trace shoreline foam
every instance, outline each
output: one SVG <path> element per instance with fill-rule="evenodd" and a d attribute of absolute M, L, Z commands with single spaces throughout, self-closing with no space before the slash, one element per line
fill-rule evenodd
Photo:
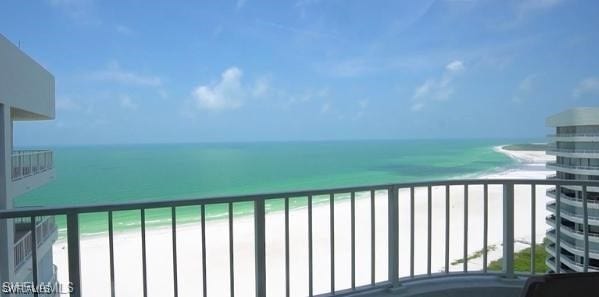
<path fill-rule="evenodd" d="M 131 296 L 142 295 L 141 238 L 139 230 L 115 232 L 115 287 L 118 295 Z M 167 296 L 172 294 L 172 246 L 171 231 L 168 225 L 147 229 L 148 290 L 150 296 Z M 202 285 L 201 262 L 201 229 L 198 223 L 177 225 L 179 296 L 197 295 Z M 208 285 L 208 294 L 212 296 L 228 295 L 229 286 L 228 233 L 227 220 L 215 219 L 206 222 Z M 85 296 L 108 296 L 110 292 L 108 245 L 107 235 L 81 238 L 83 292 Z M 235 291 L 249 296 L 253 295 L 253 219 L 249 216 L 234 218 Z M 290 210 L 290 266 L 292 291 L 300 295 L 307 295 L 307 212 L 304 207 Z M 267 213 L 267 291 L 274 295 L 284 292 L 284 214 L 280 211 Z M 329 203 L 313 205 L 314 293 L 326 292 L 329 286 Z M 335 202 L 335 254 L 336 288 L 348 287 L 350 283 L 350 265 L 349 200 L 340 200 Z M 499 147 L 497 151 L 517 160 L 515 167 L 501 172 L 485 174 L 478 178 L 545 178 L 548 173 L 543 164 L 549 158 L 542 152 L 520 151 L 507 151 Z M 356 285 L 370 283 L 370 211 L 357 211 L 356 216 Z M 426 273 L 427 202 L 425 189 L 416 189 L 415 210 L 414 273 Z M 444 188 L 433 188 L 432 263 L 432 273 L 444 269 L 444 213 L 445 209 Z M 450 209 L 450 262 L 462 258 L 463 252 L 463 187 L 452 187 Z M 468 253 L 474 253 L 482 248 L 482 205 L 481 201 L 482 189 L 472 186 L 469 193 Z M 502 222 L 501 209 L 501 188 L 489 186 L 489 246 L 498 245 L 497 249 L 489 254 L 489 262 L 501 256 L 501 231 Z M 409 192 L 400 190 L 400 275 L 409 275 Z M 386 273 L 386 216 L 377 215 L 376 220 L 376 280 L 384 280 Z M 516 238 L 525 241 L 530 238 L 530 206 L 530 199 L 517 199 L 515 203 L 516 219 Z M 66 270 L 67 250 L 65 241 L 61 241 L 54 244 L 54 261 L 58 267 L 58 278 L 61 283 L 67 283 L 68 274 Z M 544 236 L 544 202 L 537 202 L 537 239 Z M 386 214 L 386 194 L 376 196 L 376 214 Z M 356 209 L 370 210 L 369 199 L 356 199 Z M 482 269 L 481 258 L 467 260 L 469 269 Z M 516 188 L 517 198 L 530 193 L 530 188 Z M 461 271 L 462 263 L 449 266 L 450 271 Z M 538 198 L 545 197 L 543 188 L 538 186 Z M 522 249 L 527 245 L 517 245 L 516 249 Z"/>

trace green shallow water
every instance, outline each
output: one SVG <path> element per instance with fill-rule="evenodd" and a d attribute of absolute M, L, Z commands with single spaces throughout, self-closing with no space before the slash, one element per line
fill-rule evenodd
<path fill-rule="evenodd" d="M 82 205 L 142 200 L 157 200 L 230 195 L 363 185 L 472 176 L 508 166 L 514 162 L 502 154 L 493 151 L 493 146 L 513 142 L 504 140 L 415 140 L 259 143 L 177 144 L 54 147 L 56 179 L 47 185 L 16 198 L 16 206 L 41 206 Z M 107 222 L 105 214 L 83 214 L 81 229 L 82 234 L 93 234 L 106 231 Z M 139 226 L 139 212 L 117 212 L 115 216 L 115 229 L 135 228 Z M 147 210 L 147 226 L 169 224 L 170 210 Z M 177 215 L 179 223 L 198 220 L 199 207 L 178 208 Z M 206 207 L 208 219 L 227 215 L 226 205 L 215 205 Z M 241 215 L 251 212 L 251 204 L 239 203 L 234 206 L 235 215 Z M 269 210 L 281 209 L 283 201 L 271 201 L 267 206 Z M 305 199 L 292 200 L 292 207 L 305 206 Z M 64 226 L 63 220 L 58 218 L 59 225 Z"/>

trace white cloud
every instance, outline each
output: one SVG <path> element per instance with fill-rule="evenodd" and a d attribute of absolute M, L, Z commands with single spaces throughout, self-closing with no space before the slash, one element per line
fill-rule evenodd
<path fill-rule="evenodd" d="M 95 80 L 115 82 L 127 85 L 133 85 L 154 87 L 158 87 L 162 85 L 162 81 L 160 77 L 149 75 L 141 74 L 125 70 L 120 67 L 118 63 L 113 62 L 108 65 L 106 69 L 96 72 L 91 75 L 91 78 Z"/>
<path fill-rule="evenodd" d="M 61 97 L 56 99 L 56 103 L 55 106 L 57 110 L 68 111 L 78 111 L 82 109 L 81 105 L 77 102 L 67 97 Z"/>
<path fill-rule="evenodd" d="M 169 97 L 169 95 L 167 91 L 161 88 L 158 91 L 159 96 L 163 99 L 165 99 Z"/>
<path fill-rule="evenodd" d="M 325 72 L 333 76 L 338 77 L 355 77 L 364 75 L 374 71 L 373 67 L 363 59 L 349 59 L 338 63 L 329 65 L 325 70 Z"/>
<path fill-rule="evenodd" d="M 456 60 L 451 62 L 447 65 L 446 66 L 446 70 L 450 71 L 451 72 L 459 72 L 465 69 L 462 61 Z"/>
<path fill-rule="evenodd" d="M 244 104 L 247 94 L 242 85 L 241 80 L 243 73 L 238 67 L 230 67 L 222 73 L 220 81 L 211 85 L 200 85 L 195 88 L 192 94 L 198 109 L 217 110 L 235 109 L 240 107 Z"/>
<path fill-rule="evenodd" d="M 323 88 L 319 89 L 309 89 L 303 92 L 304 93 L 290 95 L 285 92 L 281 95 L 288 98 L 287 103 L 288 106 L 297 103 L 301 103 L 313 101 L 327 98 L 329 95 L 329 88 Z"/>
<path fill-rule="evenodd" d="M 258 19 L 256 21 L 258 25 L 269 27 L 278 31 L 281 31 L 288 35 L 291 34 L 298 37 L 307 38 L 312 39 L 312 38 L 316 39 L 325 38 L 329 40 L 332 39 L 336 40 L 338 38 L 337 34 L 323 31 L 308 29 L 304 27 L 300 27 L 290 26 L 285 24 L 279 23 Z"/>
<path fill-rule="evenodd" d="M 532 91 L 534 86 L 533 85 L 536 78 L 536 75 L 530 75 L 523 79 L 519 85 L 518 89 L 521 91 Z"/>
<path fill-rule="evenodd" d="M 517 2 L 517 5 L 516 9 L 519 14 L 523 14 L 535 11 L 549 9 L 554 7 L 564 1 L 562 0 L 522 0 Z"/>
<path fill-rule="evenodd" d="M 503 27 L 508 28 L 512 28 L 516 26 L 530 17 L 551 9 L 557 6 L 563 2 L 563 0 L 522 0 L 516 2 L 514 9 L 515 18 L 512 20 L 504 24 Z"/>
<path fill-rule="evenodd" d="M 71 99 L 73 98 L 61 96 L 56 99 L 55 106 L 57 111 L 66 112 L 75 112 L 90 115 L 88 114 L 93 114 L 94 110 L 93 104 L 88 101 L 77 100 Z"/>
<path fill-rule="evenodd" d="M 247 1 L 245 0 L 237 0 L 236 5 L 236 9 L 238 10 L 242 9 Z"/>
<path fill-rule="evenodd" d="M 116 25 L 115 28 L 115 30 L 119 33 L 123 35 L 129 35 L 133 34 L 133 30 L 130 28 L 124 25 Z"/>
<path fill-rule="evenodd" d="M 424 104 L 422 103 L 415 103 L 411 106 L 411 110 L 414 111 L 420 111 L 424 106 Z"/>
<path fill-rule="evenodd" d="M 318 3 L 321 0 L 300 0 L 296 2 L 294 6 L 298 11 L 300 15 L 301 19 L 302 18 L 306 17 L 307 9 L 308 11 L 309 7 L 313 5 Z"/>
<path fill-rule="evenodd" d="M 360 100 L 359 99 L 358 104 L 361 109 L 365 109 L 369 104 L 369 100 L 363 99 L 365 100 Z"/>
<path fill-rule="evenodd" d="M 442 101 L 450 99 L 454 91 L 452 84 L 457 75 L 465 70 L 465 67 L 462 61 L 458 60 L 454 60 L 445 66 L 445 70 L 440 78 L 429 78 L 415 89 L 412 98 L 412 104 L 411 109 L 414 111 L 422 110 L 427 104 L 433 101 Z"/>
<path fill-rule="evenodd" d="M 49 0 L 48 3 L 53 7 L 61 11 L 65 14 L 72 19 L 81 23 L 101 25 L 101 21 L 94 16 L 94 0 Z"/>
<path fill-rule="evenodd" d="M 324 114 L 325 113 L 329 112 L 330 111 L 332 107 L 330 103 L 326 102 L 327 103 L 322 104 L 320 111 L 320 112 Z"/>
<path fill-rule="evenodd" d="M 187 111 L 182 113 L 187 117 L 193 117 L 195 111 L 221 111 L 238 109 L 250 104 L 260 104 L 272 99 L 268 104 L 274 104 L 286 109 L 295 104 L 302 104 L 311 102 L 324 113 L 330 110 L 330 104 L 325 103 L 330 91 L 326 88 L 314 89 L 307 89 L 297 92 L 290 92 L 285 89 L 279 88 L 271 82 L 271 76 L 263 76 L 250 80 L 247 79 L 243 70 L 232 65 L 221 73 L 220 78 L 210 83 L 201 83 L 194 87 L 191 92 L 191 98 L 185 102 L 183 109 Z"/>
<path fill-rule="evenodd" d="M 251 92 L 254 97 L 261 97 L 265 96 L 270 92 L 271 88 L 270 83 L 268 79 L 262 78 L 263 79 L 258 79 L 253 86 Z"/>
<path fill-rule="evenodd" d="M 121 95 L 119 99 L 120 99 L 120 105 L 123 109 L 132 110 L 137 110 L 138 106 L 138 104 L 133 101 L 128 95 Z"/>
<path fill-rule="evenodd" d="M 537 76 L 536 74 L 532 74 L 527 76 L 520 82 L 512 99 L 513 102 L 519 103 L 523 101 L 528 97 L 529 97 L 531 92 L 533 92 L 535 87 Z"/>
<path fill-rule="evenodd" d="M 579 82 L 575 88 L 574 87 L 573 93 L 572 93 L 574 97 L 581 97 L 587 95 L 592 95 L 599 96 L 599 77 L 587 77 Z"/>

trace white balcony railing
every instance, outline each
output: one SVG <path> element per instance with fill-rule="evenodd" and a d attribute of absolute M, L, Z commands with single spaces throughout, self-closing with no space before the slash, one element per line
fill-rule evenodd
<path fill-rule="evenodd" d="M 46 150 L 20 150 L 18 151 L 13 151 L 12 156 L 12 181 L 17 180 L 34 175 L 35 175 L 53 168 L 53 155 L 52 151 Z"/>
<path fill-rule="evenodd" d="M 41 246 L 48 238 L 52 234 L 57 230 L 54 217 L 50 216 L 48 217 L 44 217 L 40 220 L 36 220 L 35 227 L 35 239 L 30 230 L 14 243 L 14 259 L 15 269 L 17 269 L 27 261 L 32 256 L 33 246 L 33 240 L 37 242 L 37 247 Z M 31 225 L 29 217 L 28 219 L 21 218 L 15 218 L 15 224 L 24 225 L 26 224 Z"/>
<path fill-rule="evenodd" d="M 535 239 L 537 215 L 535 201 L 545 198 L 536 194 L 539 187 L 575 185 L 583 188 L 599 186 L 597 181 L 510 179 L 472 179 L 388 184 L 382 185 L 234 196 L 82 206 L 0 210 L 0 219 L 61 215 L 66 217 L 66 236 L 68 280 L 72 285 L 71 297 L 78 297 L 82 295 L 79 219 L 81 214 L 96 213 L 106 213 L 108 222 L 108 263 L 110 278 L 110 293 L 115 296 L 115 246 L 113 213 L 121 211 L 135 211 L 139 213 L 141 229 L 141 278 L 145 296 L 148 288 L 147 266 L 146 211 L 166 208 L 170 210 L 170 228 L 172 247 L 169 252 L 159 255 L 172 261 L 172 285 L 174 296 L 178 295 L 179 281 L 178 274 L 187 271 L 176 268 L 181 261 L 201 262 L 201 275 L 185 275 L 184 279 L 198 279 L 197 289 L 207 296 L 207 263 L 206 243 L 212 239 L 206 236 L 206 206 L 223 205 L 229 211 L 224 222 L 230 232 L 218 236 L 220 240 L 228 241 L 228 248 L 217 251 L 229 259 L 228 271 L 230 284 L 225 290 L 230 291 L 230 295 L 254 295 L 258 297 L 266 296 L 267 281 L 266 248 L 266 203 L 283 200 L 284 232 L 285 239 L 281 257 L 285 259 L 282 286 L 290 293 L 290 265 L 307 265 L 306 295 L 313 296 L 314 249 L 313 228 L 330 235 L 330 245 L 317 249 L 330 248 L 330 276 L 330 288 L 322 296 L 342 295 L 347 296 L 398 288 L 413 281 L 444 278 L 450 279 L 486 276 L 512 280 L 535 273 L 535 246 L 540 242 Z M 240 240 L 233 231 L 234 221 L 240 218 L 233 217 L 233 207 L 240 202 L 254 206 L 251 216 L 253 223 L 252 241 L 254 266 L 250 275 L 236 275 L 234 269 L 235 241 Z M 197 256 L 202 260 L 190 258 L 177 259 L 178 242 L 176 210 L 188 206 L 199 206 L 201 236 Z M 517 272 L 514 265 L 515 227 L 515 198 L 529 198 L 533 206 L 527 216 L 531 224 L 530 234 L 531 263 L 529 272 Z M 489 229 L 497 230 L 495 226 L 490 226 L 489 216 L 497 211 L 489 201 L 489 187 L 499 187 L 503 190 L 498 202 L 503 206 L 500 214 L 502 229 L 501 272 L 488 270 Z M 469 269 L 468 233 L 473 231 L 469 229 L 469 199 L 481 199 L 482 209 L 482 253 L 481 268 Z M 437 273 L 432 266 L 432 218 L 444 213 L 445 224 L 443 240 L 434 242 L 444 251 L 445 268 Z M 374 278 L 376 261 L 365 267 L 356 266 L 356 242 L 368 242 L 371 246 L 369 253 L 360 255 L 385 261 L 387 268 L 382 278 Z M 298 197 L 307 198 L 307 219 L 302 226 L 290 223 L 290 200 Z M 356 193 L 368 193 L 370 208 L 369 220 L 356 222 Z M 319 209 L 329 213 L 330 224 L 313 226 L 313 199 L 331 206 Z M 348 195 L 351 222 L 336 219 L 336 198 L 340 195 Z M 463 240 L 459 272 L 450 271 L 450 249 L 454 249 L 450 243 Z M 399 231 L 410 233 L 410 255 L 407 261 L 399 261 L 400 249 Z M 414 257 L 416 222 L 427 222 L 425 231 L 417 235 L 425 244 L 421 251 L 426 257 Z M 580 265 L 582 272 L 594 269 L 589 262 L 589 233 L 585 231 L 582 235 L 584 260 Z M 351 250 L 351 255 L 347 260 L 347 270 L 339 271 L 335 269 L 335 255 L 340 249 Z M 348 226 L 351 241 L 342 246 L 335 246 L 335 227 Z M 254 279 L 253 294 L 249 292 L 235 292 L 235 283 L 240 277 Z M 307 229 L 306 243 L 292 246 L 288 234 Z M 306 263 L 290 262 L 290 248 L 294 250 L 303 249 L 308 255 Z M 427 199 L 427 212 L 415 212 L 416 192 L 426 191 L 427 195 L 417 197 Z M 378 254 L 375 246 L 378 228 L 383 228 L 386 253 Z M 463 220 L 461 236 L 457 237 L 450 226 L 450 214 Z M 432 207 L 433 191 L 444 193 L 445 203 L 441 209 Z M 558 222 L 564 213 L 559 198 L 549 207 Z M 351 276 L 351 285 L 347 288 L 336 287 L 336 280 L 346 273 Z M 357 238 L 356 224 L 367 224 L 371 231 L 369 236 Z M 371 277 L 367 285 L 356 285 L 356 274 L 368 273 Z M 587 199 L 583 196 L 583 208 L 585 215 L 581 216 L 583 229 L 588 231 Z M 560 223 L 555 228 L 555 246 L 552 251 L 561 251 L 560 234 Z M 410 212 L 407 224 L 400 224 L 400 205 Z M 383 201 L 386 207 L 385 213 L 375 213 L 375 205 Z M 522 186 L 529 188 L 527 197 L 515 197 Z M 32 253 L 33 271 L 37 271 L 36 253 Z M 455 198 L 463 202 L 461 209 L 455 209 Z M 561 263 L 561 253 L 555 253 L 555 263 Z M 428 268 L 420 273 L 415 273 L 415 266 Z M 410 272 L 404 277 L 400 277 L 399 269 Z M 554 273 L 562 273 L 561 265 L 556 265 Z M 455 197 L 455 188 L 462 189 L 460 197 Z M 375 193 L 384 194 L 384 201 L 375 197 Z M 384 218 L 385 224 L 376 223 L 376 218 Z M 474 189 L 479 189 L 482 195 L 473 195 Z M 33 274 L 33 282 L 37 283 L 37 276 Z M 128 278 L 133 275 L 119 275 Z"/>

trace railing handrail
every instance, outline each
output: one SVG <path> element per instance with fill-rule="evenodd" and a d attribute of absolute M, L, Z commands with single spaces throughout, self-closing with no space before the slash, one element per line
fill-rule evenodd
<path fill-rule="evenodd" d="M 23 149 L 21 150 L 13 150 L 11 156 L 13 157 L 27 155 L 39 154 L 43 153 L 52 152 L 52 150 L 46 149 L 30 149 L 32 150 L 27 149 Z"/>
<path fill-rule="evenodd" d="M 206 265 L 206 205 L 228 203 L 229 243 L 230 263 L 234 263 L 233 258 L 234 241 L 232 205 L 239 202 L 252 202 L 254 206 L 253 218 L 255 262 L 254 270 L 256 297 L 266 296 L 266 256 L 265 201 L 273 199 L 284 199 L 285 205 L 286 290 L 289 290 L 289 199 L 299 197 L 307 197 L 308 225 L 308 246 L 309 296 L 313 295 L 313 264 L 312 223 L 313 197 L 329 195 L 331 251 L 331 293 L 336 294 L 334 264 L 335 194 L 347 194 L 350 206 L 351 252 L 351 291 L 356 291 L 356 227 L 356 193 L 369 192 L 371 207 L 371 259 L 375 258 L 375 205 L 377 191 L 387 191 L 387 256 L 388 266 L 387 281 L 375 283 L 375 278 L 370 279 L 372 287 L 400 287 L 402 280 L 399 276 L 399 193 L 410 195 L 410 233 L 411 237 L 410 278 L 415 279 L 419 276 L 414 273 L 415 193 L 419 188 L 426 188 L 428 201 L 427 223 L 427 273 L 421 273 L 421 277 L 432 277 L 432 203 L 433 191 L 443 187 L 446 197 L 445 273 L 449 276 L 449 229 L 450 199 L 452 187 L 463 187 L 463 251 L 459 251 L 462 255 L 463 275 L 469 275 L 468 264 L 468 221 L 469 189 L 477 188 L 483 191 L 483 273 L 487 273 L 488 230 L 489 186 L 502 188 L 502 236 L 502 277 L 510 279 L 518 276 L 514 266 L 515 220 L 515 200 L 522 198 L 515 195 L 517 186 L 525 186 L 530 188 L 531 208 L 531 273 L 535 271 L 535 248 L 536 194 L 540 186 L 556 186 L 559 194 L 560 187 L 570 185 L 583 186 L 583 197 L 587 197 L 587 187 L 599 187 L 599 181 L 528 179 L 457 179 L 453 180 L 410 182 L 378 185 L 244 195 L 157 201 L 144 201 L 78 206 L 0 210 L 0 219 L 23 217 L 66 215 L 67 233 L 68 279 L 74 285 L 71 297 L 81 297 L 80 213 L 103 212 L 108 214 L 108 233 L 111 279 L 111 288 L 114 293 L 114 242 L 113 211 L 140 210 L 143 289 L 147 291 L 146 246 L 146 210 L 156 208 L 171 208 L 173 273 L 177 273 L 176 207 L 200 205 L 200 220 L 202 252 L 202 279 L 204 296 L 207 290 Z M 20 259 L 28 259 L 29 249 L 35 273 L 37 266 L 37 246 L 53 229 L 43 225 L 39 234 L 33 222 L 30 227 L 32 232 L 15 251 Z M 560 222 L 561 217 L 570 213 L 581 216 L 561 207 L 561 198 L 545 206 L 556 214 L 556 222 Z M 556 273 L 560 273 L 560 244 L 561 224 L 556 224 Z M 585 198 L 583 205 L 585 212 L 583 216 L 585 229 L 589 218 L 596 219 L 588 215 L 588 204 Z M 585 231 L 585 255 L 588 262 L 589 251 L 588 243 L 589 233 Z M 231 265 L 230 276 L 234 281 L 234 271 Z M 174 290 L 177 291 L 177 280 L 174 276 Z M 375 271 L 375 260 L 371 264 L 371 271 Z M 589 263 L 585 261 L 584 268 L 588 269 Z M 233 283 L 229 288 L 234 291 Z"/>
<path fill-rule="evenodd" d="M 131 210 L 176 207 L 209 204 L 222 204 L 236 202 L 249 202 L 259 200 L 268 200 L 278 198 L 316 196 L 357 192 L 365 192 L 373 190 L 386 190 L 390 188 L 400 188 L 404 189 L 413 187 L 440 186 L 477 185 L 501 185 L 505 184 L 522 185 L 531 185 L 529 184 L 552 186 L 575 185 L 580 186 L 599 187 L 599 181 L 586 181 L 557 179 L 553 180 L 539 179 L 450 179 L 446 180 L 411 182 L 384 184 L 309 190 L 302 190 L 286 192 L 275 192 L 259 194 L 233 195 L 195 198 L 163 200 L 150 200 L 104 204 L 91 204 L 76 206 L 52 207 L 35 207 L 24 209 L 10 209 L 0 210 L 0 219 L 5 219 L 21 217 L 61 215 L 99 212 Z"/>

